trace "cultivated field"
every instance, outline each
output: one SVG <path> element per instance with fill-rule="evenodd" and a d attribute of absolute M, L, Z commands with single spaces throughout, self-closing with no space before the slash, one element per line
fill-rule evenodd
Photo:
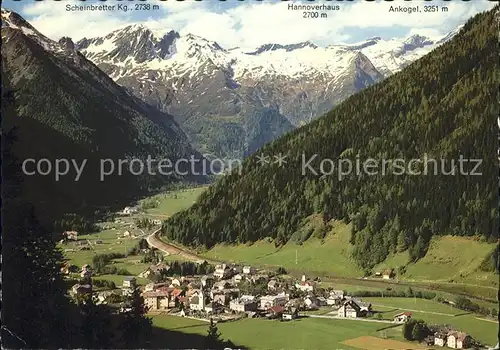
<path fill-rule="evenodd" d="M 428 347 L 424 347 L 420 345 L 416 344 L 409 344 L 405 342 L 398 341 L 389 339 L 383 339 L 378 337 L 368 336 L 361 336 L 361 337 L 350 339 L 342 343 L 344 344 L 353 347 L 361 349 L 379 350 L 394 349 L 418 350 L 421 349 L 428 349 Z"/>

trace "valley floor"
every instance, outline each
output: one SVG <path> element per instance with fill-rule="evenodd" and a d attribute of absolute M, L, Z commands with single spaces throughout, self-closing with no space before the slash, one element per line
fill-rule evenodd
<path fill-rule="evenodd" d="M 333 223 L 332 230 L 322 239 L 312 237 L 301 243 L 290 242 L 277 250 L 271 241 L 263 240 L 250 245 L 219 245 L 207 251 L 193 251 L 179 245 L 162 242 L 161 238 L 153 234 L 159 230 L 159 225 L 147 230 L 136 227 L 134 219 L 141 218 L 164 220 L 178 211 L 190 206 L 205 188 L 199 188 L 156 195 L 139 203 L 154 202 L 153 207 L 136 214 L 119 218 L 119 222 L 103 223 L 101 232 L 79 237 L 79 241 L 88 242 L 91 249 L 81 250 L 78 245 L 69 243 L 61 246 L 70 263 L 80 267 L 85 264 L 92 264 L 93 255 L 107 253 L 125 253 L 143 238 L 154 245 L 161 245 L 162 251 L 166 252 L 165 261 L 178 260 L 198 260 L 236 262 L 272 269 L 283 266 L 291 276 L 305 273 L 310 277 L 320 277 L 319 287 L 341 289 L 348 292 L 365 291 L 407 290 L 410 285 L 415 291 L 435 290 L 441 297 L 452 299 L 461 294 L 470 297 L 482 297 L 473 301 L 484 307 L 497 308 L 496 295 L 498 288 L 498 276 L 478 271 L 478 267 L 483 258 L 493 249 L 494 245 L 459 237 L 444 236 L 434 239 L 427 256 L 415 264 L 407 266 L 405 274 L 393 280 L 384 280 L 380 278 L 363 278 L 362 273 L 350 258 L 350 226 L 339 222 Z M 248 319 L 217 324 L 223 336 L 239 346 L 255 349 L 355 349 L 360 348 L 381 349 L 393 348 L 424 349 L 418 344 L 405 342 L 402 337 L 401 326 L 377 322 L 349 321 L 330 318 L 332 308 L 322 308 L 318 311 L 307 312 L 303 315 L 321 315 L 328 318 L 304 317 L 290 322 L 262 319 Z M 449 324 L 469 333 L 476 339 L 486 344 L 496 344 L 498 322 L 480 315 L 461 311 L 433 300 L 406 298 L 376 298 L 362 297 L 363 301 L 370 302 L 382 320 L 391 320 L 395 314 L 410 310 L 414 318 L 421 319 L 430 324 Z M 206 322 L 166 315 L 154 315 L 153 320 L 156 329 L 164 329 L 198 337 L 202 342 L 208 327 Z M 121 274 L 109 274 L 92 277 L 115 282 L 116 286 L 121 285 L 125 276 L 134 276 L 139 284 L 144 285 L 152 281 L 137 276 L 151 264 L 141 262 L 141 255 L 112 259 L 111 265 L 122 271 Z M 408 263 L 404 252 L 388 259 L 373 270 L 377 271 L 390 267 L 395 269 Z M 153 342 L 163 341 L 160 334 Z M 167 340 L 161 347 L 169 346 Z"/>

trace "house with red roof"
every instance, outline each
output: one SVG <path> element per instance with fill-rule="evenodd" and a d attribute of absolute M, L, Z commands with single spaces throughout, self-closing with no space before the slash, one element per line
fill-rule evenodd
<path fill-rule="evenodd" d="M 275 318 L 281 318 L 285 309 L 284 308 L 283 306 L 274 306 L 267 309 L 267 317 L 270 318 L 274 319 Z"/>
<path fill-rule="evenodd" d="M 404 323 L 410 320 L 412 316 L 413 315 L 409 312 L 402 312 L 404 313 L 400 313 L 394 316 L 394 322 L 397 323 Z"/>

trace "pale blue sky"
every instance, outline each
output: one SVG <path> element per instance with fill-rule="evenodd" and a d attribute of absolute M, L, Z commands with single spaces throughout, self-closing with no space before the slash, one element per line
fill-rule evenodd
<path fill-rule="evenodd" d="M 94 0 L 81 1 L 73 0 L 31 2 L 23 1 L 4 0 L 2 5 L 19 13 L 43 33 L 55 39 L 67 34 L 76 40 L 86 37 L 102 36 L 111 31 L 127 24 L 140 22 L 159 30 L 174 29 L 183 33 L 189 32 L 216 41 L 226 48 L 237 46 L 253 47 L 267 43 L 293 43 L 309 40 L 323 46 L 343 42 L 349 43 L 361 41 L 374 36 L 380 36 L 384 38 L 405 37 L 415 33 L 432 36 L 444 35 L 464 22 L 474 14 L 491 8 L 495 3 L 485 0 L 477 0 L 466 2 L 457 0 L 448 2 L 434 1 L 430 4 L 446 5 L 450 9 L 445 13 L 423 13 L 410 15 L 406 14 L 389 13 L 389 6 L 414 6 L 418 4 L 422 7 L 430 3 L 421 1 L 402 2 L 397 0 L 392 2 L 378 1 L 374 3 L 358 0 L 352 2 L 330 1 L 311 1 L 247 0 L 243 1 L 231 0 L 223 1 L 207 0 L 199 1 L 187 0 L 183 2 L 151 0 L 145 2 L 133 1 L 120 3 L 130 5 L 140 3 L 157 4 L 161 6 L 160 10 L 123 12 L 118 10 L 109 12 L 74 12 L 66 11 L 66 4 L 99 4 L 116 5 L 121 2 L 115 0 L 102 1 Z M 287 9 L 288 4 L 315 4 L 338 5 L 342 8 L 338 11 L 327 11 L 328 18 L 306 19 L 302 18 L 302 11 L 292 11 Z"/>

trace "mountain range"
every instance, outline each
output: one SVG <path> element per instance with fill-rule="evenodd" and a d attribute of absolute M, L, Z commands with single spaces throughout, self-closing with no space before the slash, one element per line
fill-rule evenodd
<path fill-rule="evenodd" d="M 2 25 L 2 103 L 2 126 L 3 134 L 14 129 L 15 137 L 11 150 L 20 162 L 29 158 L 36 160 L 46 158 L 54 165 L 55 159 L 69 159 L 81 164 L 84 160 L 88 162 L 80 179 L 75 181 L 75 172 L 56 181 L 53 172 L 46 176 L 25 176 L 25 190 L 30 201 L 36 203 L 40 213 L 47 213 L 48 218 L 55 213 L 70 212 L 75 209 L 90 204 L 94 206 L 125 203 L 136 195 L 172 182 L 183 180 L 174 175 L 153 177 L 147 176 L 136 176 L 125 169 L 120 176 L 117 169 L 106 181 L 100 181 L 101 159 L 112 159 L 117 167 L 118 160 L 138 158 L 144 161 L 148 155 L 154 158 L 167 158 L 173 161 L 193 155 L 202 157 L 190 145 L 186 136 L 172 116 L 149 105 L 117 84 L 77 50 L 70 38 L 62 38 L 57 42 L 46 37 L 16 13 L 3 9 L 1 13 Z"/>
<path fill-rule="evenodd" d="M 178 241 L 185 245 L 211 247 L 219 243 L 250 244 L 260 240 L 272 241 L 280 248 L 294 238 L 299 244 L 312 236 L 322 241 L 336 222 L 351 223 L 350 240 L 353 260 L 366 272 L 393 254 L 408 251 L 409 260 L 401 266 L 415 262 L 427 253 L 432 236 L 445 235 L 471 236 L 495 242 L 498 236 L 498 195 L 497 128 L 492 126 L 498 117 L 498 14 L 493 10 L 472 17 L 453 38 L 396 74 L 346 99 L 325 115 L 261 148 L 257 154 L 246 158 L 238 172 L 233 172 L 209 188 L 192 207 L 171 217 L 164 223 L 163 232 L 167 239 Z M 311 217 L 322 219 L 321 230 L 307 227 Z M 470 160 L 480 160 L 480 174 L 472 169 L 478 164 Z M 467 164 L 458 170 L 459 159 L 467 160 Z"/>
<path fill-rule="evenodd" d="M 454 36 L 460 28 L 442 37 L 436 38 L 414 35 L 404 39 L 384 40 L 377 36 L 360 43 L 334 45 L 320 47 L 311 42 L 284 45 L 278 44 L 268 44 L 252 49 L 232 48 L 227 50 L 217 43 L 192 34 L 182 34 L 173 30 L 155 31 L 141 24 L 134 24 L 114 31 L 101 37 L 81 39 L 75 46 L 115 81 L 142 99 L 163 111 L 173 115 L 186 133 L 194 147 L 210 157 L 240 158 L 255 152 L 258 148 L 283 134 L 320 116 L 351 95 L 397 72 Z"/>

